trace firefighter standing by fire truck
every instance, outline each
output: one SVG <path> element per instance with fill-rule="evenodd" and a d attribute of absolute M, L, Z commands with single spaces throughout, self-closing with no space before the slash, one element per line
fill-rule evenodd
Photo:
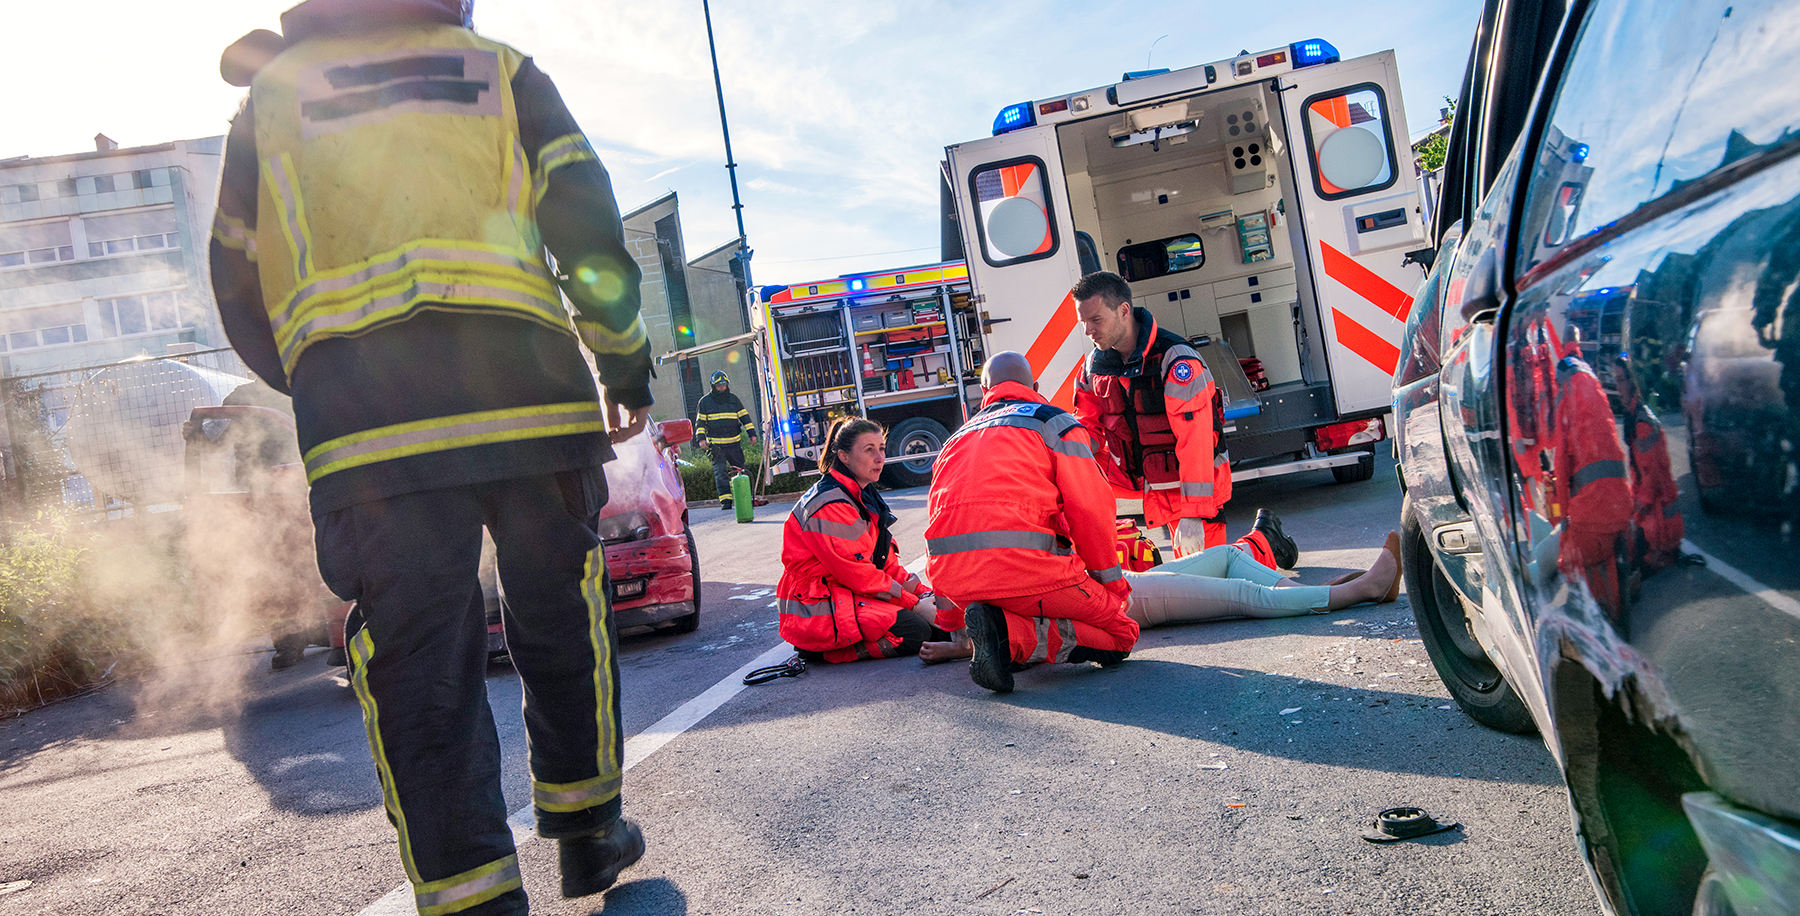
<path fill-rule="evenodd" d="M 309 0 L 283 14 L 280 53 L 239 83 L 251 91 L 228 136 L 209 260 L 223 326 L 244 362 L 275 389 L 291 393 L 316 527 L 320 572 L 335 593 L 357 603 L 346 626 L 351 673 L 402 863 L 420 913 L 523 914 L 529 911 L 501 785 L 501 749 L 486 697 L 486 646 L 477 575 L 484 526 L 492 531 L 508 599 L 508 649 L 523 682 L 537 833 L 558 840 L 563 896 L 598 894 L 645 850 L 638 826 L 620 816 L 623 744 L 616 642 L 596 518 L 607 497 L 600 464 L 612 458 L 607 431 L 620 440 L 642 431 L 650 402 L 648 341 L 638 316 L 640 273 L 628 250 L 608 176 L 550 81 L 523 53 L 473 32 L 469 0 Z M 606 409 L 580 346 L 595 353 Z M 547 245 L 567 277 L 553 277 L 542 251 Z"/>
<path fill-rule="evenodd" d="M 734 469 L 740 469 L 746 464 L 742 444 L 745 436 L 755 440 L 756 430 L 741 400 L 731 391 L 727 374 L 716 370 L 710 377 L 711 392 L 701 399 L 697 408 L 697 433 L 700 439 L 699 446 L 708 449 L 712 462 L 715 485 L 722 509 L 731 509 L 733 505 L 730 483 Z"/>
<path fill-rule="evenodd" d="M 1084 276 L 1071 291 L 1083 330 L 1096 347 L 1081 365 L 1076 384 L 1075 414 L 1097 439 L 1097 457 L 1108 481 L 1119 491 L 1141 493 L 1146 524 L 1166 527 L 1178 557 L 1227 543 L 1222 511 L 1232 492 L 1230 459 L 1222 440 L 1223 401 L 1217 385 L 1196 351 L 1181 336 L 1160 328 L 1148 310 L 1133 305 L 1128 283 L 1116 273 L 1096 272 Z M 1252 534 L 1241 540 L 1265 565 L 1290 568 L 1297 559 L 1297 546 L 1281 531 L 1278 519 L 1259 511 Z"/>

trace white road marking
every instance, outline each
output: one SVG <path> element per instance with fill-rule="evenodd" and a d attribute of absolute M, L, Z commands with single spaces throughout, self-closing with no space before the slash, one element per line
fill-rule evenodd
<path fill-rule="evenodd" d="M 786 642 L 775 645 L 643 731 L 627 739 L 624 751 L 623 769 L 627 771 L 652 755 L 675 738 L 698 723 L 744 689 L 743 678 L 753 669 L 783 662 L 794 651 Z M 401 884 L 360 912 L 357 916 L 407 916 L 416 912 L 411 884 Z M 526 805 L 509 816 L 508 821 L 516 847 L 536 839 L 532 805 Z M 917 574 L 924 566 L 926 557 L 922 556 L 905 566 L 907 572 Z"/>
<path fill-rule="evenodd" d="M 1698 548 L 1693 542 L 1684 539 L 1681 543 L 1682 550 L 1703 557 L 1707 562 L 1707 569 L 1775 608 L 1800 619 L 1800 602 L 1754 579 L 1747 574 Z"/>

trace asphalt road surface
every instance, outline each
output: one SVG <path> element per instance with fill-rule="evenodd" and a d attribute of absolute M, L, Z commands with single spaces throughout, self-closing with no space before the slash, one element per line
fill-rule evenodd
<path fill-rule="evenodd" d="M 1487 731 L 1455 709 L 1431 669 L 1403 594 L 1398 603 L 1293 619 L 1226 621 L 1149 630 L 1121 667 L 1043 666 L 1019 674 L 1016 693 L 998 697 L 970 683 L 964 663 L 925 668 L 913 659 L 813 667 L 806 675 L 740 691 L 632 766 L 625 779 L 626 811 L 644 825 L 650 851 L 604 898 L 559 899 L 553 843 L 531 839 L 519 849 L 534 913 L 547 914 L 1239 914 L 1596 914 L 1595 898 L 1575 850 L 1560 776 L 1539 740 Z M 372 914 L 409 912 L 392 828 L 386 823 L 356 701 L 319 649 L 289 671 L 268 672 L 266 649 L 191 661 L 0 724 L 0 914 Z M 704 580 L 701 630 L 683 637 L 629 630 L 622 641 L 625 722 L 641 755 L 645 731 L 778 644 L 772 604 L 785 502 L 740 525 L 718 510 L 694 510 Z M 1398 515 L 1399 493 L 1385 453 L 1373 481 L 1337 486 L 1327 471 L 1240 485 L 1228 514 L 1232 537 L 1244 533 L 1258 505 L 1276 510 L 1301 546 L 1300 578 L 1309 584 L 1371 561 Z M 518 681 L 504 663 L 489 669 L 489 697 L 500 723 L 510 809 L 530 799 Z M 1359 834 L 1381 808 L 1416 805 L 1462 828 L 1402 844 L 1372 845 Z M 923 553 L 923 490 L 890 493 L 903 560 Z"/>

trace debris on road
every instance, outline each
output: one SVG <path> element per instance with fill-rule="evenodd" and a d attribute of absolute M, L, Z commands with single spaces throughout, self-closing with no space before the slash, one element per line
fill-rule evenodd
<path fill-rule="evenodd" d="M 4 883 L 0 883 L 0 896 L 9 894 L 30 888 L 34 883 L 30 880 L 20 880 Z"/>
<path fill-rule="evenodd" d="M 1425 836 L 1462 827 L 1459 823 L 1440 824 L 1422 808 L 1412 807 L 1396 807 L 1382 811 L 1371 825 L 1371 829 L 1362 832 L 1363 839 L 1377 843 L 1388 843 Z"/>
<path fill-rule="evenodd" d="M 1015 880 L 1015 876 L 1009 876 L 997 884 L 977 895 L 974 899 L 979 900 L 986 897 Z"/>
<path fill-rule="evenodd" d="M 1207 770 L 1227 770 L 1229 765 L 1221 763 L 1219 764 L 1204 764 L 1200 766 L 1200 769 Z"/>
<path fill-rule="evenodd" d="M 1301 711 L 1303 707 L 1292 707 L 1280 711 L 1279 715 L 1284 716 Z"/>

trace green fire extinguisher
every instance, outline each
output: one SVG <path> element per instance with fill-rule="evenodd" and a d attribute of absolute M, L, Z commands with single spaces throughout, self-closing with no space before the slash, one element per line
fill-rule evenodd
<path fill-rule="evenodd" d="M 750 477 L 741 470 L 731 479 L 731 490 L 736 521 L 740 523 L 748 523 L 752 521 L 754 509 Z"/>

